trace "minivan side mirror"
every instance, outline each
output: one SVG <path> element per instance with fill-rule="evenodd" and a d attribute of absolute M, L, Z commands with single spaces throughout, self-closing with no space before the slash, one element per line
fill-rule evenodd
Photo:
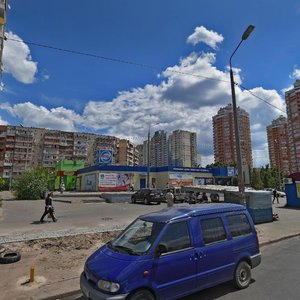
<path fill-rule="evenodd" d="M 161 244 L 159 244 L 155 250 L 155 255 L 154 253 L 155 257 L 159 258 L 157 257 L 160 257 L 163 253 L 167 253 L 168 251 L 167 247 L 165 245 Z"/>

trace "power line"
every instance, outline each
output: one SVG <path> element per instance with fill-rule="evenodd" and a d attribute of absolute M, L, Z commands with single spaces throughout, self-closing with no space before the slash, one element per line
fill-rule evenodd
<path fill-rule="evenodd" d="M 161 68 L 154 66 L 135 62 L 116 58 L 93 54 L 80 51 L 67 49 L 33 42 L 9 38 L 6 35 L 4 40 L 8 40 L 16 42 L 25 43 L 31 45 L 49 49 L 79 55 L 81 55 L 98 59 L 111 61 L 113 62 L 132 65 L 150 69 L 158 71 L 156 72 L 161 72 Z M 172 73 L 200 78 L 217 81 L 229 83 L 231 82 L 226 80 L 210 77 L 202 75 L 173 70 L 167 68 L 166 72 L 167 71 Z M 250 93 L 251 95 L 260 100 L 280 111 L 286 114 L 286 112 L 266 100 L 255 94 L 247 88 L 242 85 L 235 83 L 236 85 Z"/>
<path fill-rule="evenodd" d="M 91 57 L 103 60 L 106 60 L 118 63 L 133 65 L 158 71 L 159 72 L 161 72 L 161 68 L 154 66 L 135 62 L 121 59 L 104 56 L 88 53 L 75 50 L 66 49 L 58 47 L 43 44 L 27 41 L 10 38 L 6 37 L 6 40 L 8 40 L 16 42 L 25 43 L 31 45 L 50 49 L 64 52 Z M 210 77 L 202 75 L 173 70 L 167 69 L 167 71 L 178 74 L 183 75 L 193 76 L 194 77 L 201 78 L 229 83 L 231 81 Z"/>
<path fill-rule="evenodd" d="M 247 88 L 242 85 L 239 85 L 242 89 L 248 92 L 253 96 L 269 105 L 282 112 L 285 114 L 286 114 L 286 112 L 280 108 L 271 103 L 264 99 L 259 96 L 258 96 L 251 91 Z"/>

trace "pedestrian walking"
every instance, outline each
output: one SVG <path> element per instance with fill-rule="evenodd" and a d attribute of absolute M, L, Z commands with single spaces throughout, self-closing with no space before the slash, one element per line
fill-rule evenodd
<path fill-rule="evenodd" d="M 43 214 L 40 220 L 41 223 L 45 222 L 44 221 L 44 217 L 48 214 L 50 215 L 54 223 L 55 222 L 58 220 L 54 217 L 54 209 L 52 204 L 53 196 L 53 192 L 49 192 L 45 200 L 45 209 Z"/>
<path fill-rule="evenodd" d="M 174 196 L 171 190 L 169 189 L 168 188 L 165 198 L 166 196 L 167 206 L 168 207 L 172 207 L 174 203 Z"/>
<path fill-rule="evenodd" d="M 276 189 L 274 189 L 273 192 L 273 199 L 272 203 L 274 204 L 275 203 L 275 199 L 276 199 L 278 204 L 279 204 L 279 195 Z"/>

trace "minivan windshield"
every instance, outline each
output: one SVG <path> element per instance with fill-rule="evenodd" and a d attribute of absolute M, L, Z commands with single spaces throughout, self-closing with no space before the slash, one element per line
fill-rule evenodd
<path fill-rule="evenodd" d="M 164 223 L 146 221 L 141 219 L 137 219 L 137 220 L 127 227 L 123 233 L 113 241 L 108 244 L 108 247 L 113 250 L 118 252 L 127 254 L 132 255 L 141 255 L 146 254 L 161 231 L 164 225 Z"/>

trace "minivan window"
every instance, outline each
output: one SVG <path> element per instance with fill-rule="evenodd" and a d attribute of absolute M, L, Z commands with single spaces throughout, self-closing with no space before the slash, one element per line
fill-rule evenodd
<path fill-rule="evenodd" d="M 232 237 L 235 237 L 244 235 L 248 234 L 252 232 L 251 226 L 247 217 L 245 214 L 236 214 L 234 215 L 229 215 L 226 217 Z"/>
<path fill-rule="evenodd" d="M 220 241 L 226 240 L 226 234 L 223 223 L 222 219 L 218 217 L 215 218 L 203 219 L 200 222 L 201 229 L 203 238 L 204 244 L 208 244 Z"/>
<path fill-rule="evenodd" d="M 108 244 L 108 247 L 115 251 L 127 254 L 134 255 L 141 255 L 146 253 L 151 247 L 153 243 L 157 238 L 161 231 L 164 226 L 164 223 L 146 221 L 141 219 L 138 219 L 130 225 L 127 228 L 123 233 L 112 242 Z"/>
<path fill-rule="evenodd" d="M 191 241 L 187 222 L 178 222 L 174 223 L 169 225 L 169 226 L 164 233 L 159 243 L 165 246 L 167 251 L 165 252 L 171 252 L 180 250 L 185 249 L 191 247 Z"/>

